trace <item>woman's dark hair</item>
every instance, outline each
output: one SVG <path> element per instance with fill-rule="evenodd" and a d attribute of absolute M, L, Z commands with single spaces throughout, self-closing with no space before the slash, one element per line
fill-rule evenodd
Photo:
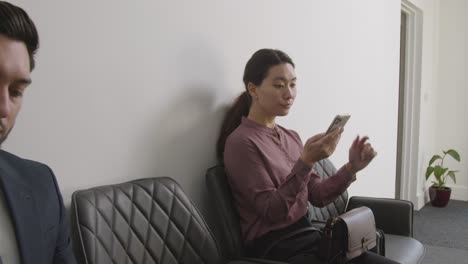
<path fill-rule="evenodd" d="M 248 61 L 245 67 L 243 79 L 246 90 L 236 99 L 234 103 L 227 112 L 222 124 L 220 134 L 217 143 L 217 156 L 220 162 L 222 161 L 226 139 L 240 124 L 243 116 L 247 116 L 249 112 L 252 99 L 247 89 L 248 84 L 252 83 L 258 87 L 266 77 L 270 68 L 273 66 L 281 64 L 288 63 L 295 67 L 294 63 L 288 55 L 280 50 L 270 49 L 260 49 L 252 55 L 252 56 Z"/>
<path fill-rule="evenodd" d="M 0 1 L 0 35 L 4 35 L 4 36 L 13 40 L 20 41 L 24 43 L 27 49 L 30 61 L 30 68 L 31 72 L 34 68 L 35 64 L 34 56 L 39 46 L 39 39 L 37 31 L 35 26 L 33 22 L 25 11 L 21 8 L 4 1 Z"/>

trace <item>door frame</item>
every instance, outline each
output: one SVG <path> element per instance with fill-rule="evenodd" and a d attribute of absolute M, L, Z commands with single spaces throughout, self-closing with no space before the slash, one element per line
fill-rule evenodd
<path fill-rule="evenodd" d="M 422 36 L 423 14 L 422 10 L 417 7 L 408 0 L 402 0 L 401 11 L 405 13 L 407 17 L 406 26 L 406 35 L 405 56 L 404 67 L 403 108 L 398 111 L 403 111 L 402 116 L 401 138 L 401 153 L 397 153 L 397 161 L 401 161 L 397 165 L 397 175 L 396 198 L 412 201 L 418 209 L 420 203 L 418 195 L 418 190 L 419 174 L 418 170 L 419 160 L 420 110 L 421 112 L 421 89 L 422 55 Z"/>

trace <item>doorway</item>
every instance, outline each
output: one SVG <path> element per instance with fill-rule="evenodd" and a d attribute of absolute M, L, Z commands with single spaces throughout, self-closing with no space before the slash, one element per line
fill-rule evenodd
<path fill-rule="evenodd" d="M 399 86 L 398 119 L 397 146 L 396 169 L 395 198 L 408 200 L 418 205 L 418 177 L 419 143 L 420 111 L 421 83 L 422 42 L 422 11 L 407 0 L 403 0 L 401 9 L 400 54 L 400 71 Z"/>

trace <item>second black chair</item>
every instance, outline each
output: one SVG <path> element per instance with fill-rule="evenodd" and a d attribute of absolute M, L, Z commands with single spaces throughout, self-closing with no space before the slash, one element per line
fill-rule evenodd
<path fill-rule="evenodd" d="M 413 204 L 408 201 L 381 198 L 359 197 L 351 197 L 348 202 L 348 194 L 345 192 L 332 203 L 322 208 L 320 208 L 309 205 L 309 218 L 313 221 L 325 221 L 330 217 L 339 215 L 347 211 L 360 206 L 367 206 L 373 211 L 375 218 L 377 228 L 381 230 L 385 233 L 385 254 L 379 253 L 391 259 L 403 264 L 416 264 L 421 263 L 425 253 L 425 248 L 420 242 L 413 238 Z M 218 212 L 219 217 L 218 222 L 219 226 L 222 251 L 230 258 L 239 258 L 245 255 L 240 229 L 239 216 L 237 210 L 234 205 L 234 201 L 227 178 L 224 167 L 220 165 L 208 169 L 206 175 L 206 182 L 209 192 L 212 197 Z M 334 165 L 327 159 L 317 162 L 313 168 L 320 177 L 325 178 L 335 175 L 336 169 Z"/>

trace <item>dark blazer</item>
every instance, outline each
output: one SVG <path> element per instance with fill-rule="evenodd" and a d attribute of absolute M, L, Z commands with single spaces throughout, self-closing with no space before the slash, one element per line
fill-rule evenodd
<path fill-rule="evenodd" d="M 60 192 L 54 174 L 48 166 L 37 162 L 23 159 L 0 149 L 0 185 L 5 195 L 5 200 L 10 211 L 10 215 L 14 226 L 20 258 L 22 264 L 63 264 L 76 263 L 72 250 L 70 237 L 66 217 L 65 210 Z"/>

